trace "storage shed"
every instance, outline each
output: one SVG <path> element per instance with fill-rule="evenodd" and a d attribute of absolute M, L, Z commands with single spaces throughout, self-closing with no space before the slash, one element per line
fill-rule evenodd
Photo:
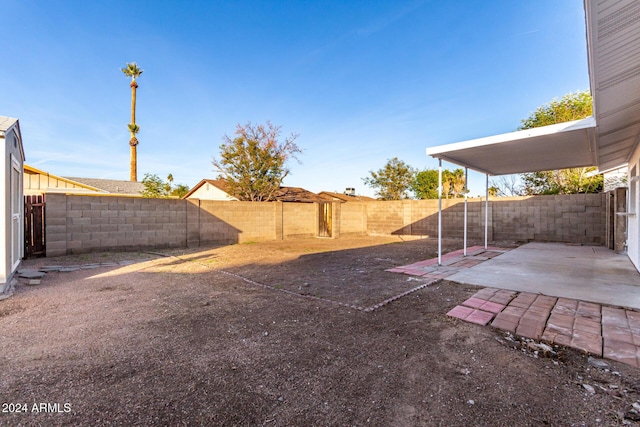
<path fill-rule="evenodd" d="M 0 116 L 0 141 L 3 145 L 0 179 L 2 183 L 3 192 L 0 198 L 0 223 L 4 228 L 4 232 L 0 234 L 0 294 L 6 290 L 20 264 L 24 251 L 24 219 L 23 174 L 24 153 L 21 134 L 18 119 Z"/>

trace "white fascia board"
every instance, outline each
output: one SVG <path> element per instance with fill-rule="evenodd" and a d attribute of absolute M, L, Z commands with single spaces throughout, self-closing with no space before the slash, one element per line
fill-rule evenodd
<path fill-rule="evenodd" d="M 568 131 L 592 128 L 596 128 L 596 122 L 595 117 L 591 116 L 584 119 L 541 127 L 518 131 L 501 134 L 439 146 L 427 148 L 427 155 L 438 158 L 445 159 L 446 156 L 440 156 L 448 152 L 480 147 L 525 139 Z"/>

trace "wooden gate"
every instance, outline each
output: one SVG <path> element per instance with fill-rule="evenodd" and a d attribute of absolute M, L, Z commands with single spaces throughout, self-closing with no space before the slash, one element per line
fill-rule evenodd
<path fill-rule="evenodd" d="M 24 211 L 25 225 L 25 258 L 34 257 L 45 256 L 46 252 L 45 237 L 45 199 L 44 195 L 27 195 L 25 198 L 25 207 Z"/>
<path fill-rule="evenodd" d="M 332 203 L 319 203 L 319 226 L 318 237 L 332 237 Z"/>

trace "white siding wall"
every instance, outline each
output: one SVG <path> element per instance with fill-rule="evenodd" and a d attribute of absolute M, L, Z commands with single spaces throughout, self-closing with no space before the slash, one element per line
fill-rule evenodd
<path fill-rule="evenodd" d="M 629 211 L 627 233 L 628 255 L 635 266 L 640 272 L 640 221 L 638 215 L 640 215 L 640 147 L 638 147 L 631 158 L 629 165 L 629 172 L 628 183 L 629 187 L 628 196 L 628 213 Z"/>

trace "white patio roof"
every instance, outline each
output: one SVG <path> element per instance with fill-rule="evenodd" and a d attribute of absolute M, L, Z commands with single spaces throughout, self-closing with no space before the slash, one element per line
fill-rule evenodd
<path fill-rule="evenodd" d="M 499 175 L 595 165 L 594 133 L 596 125 L 593 116 L 585 119 L 543 127 L 491 136 L 427 149 L 428 155 L 462 166 L 491 175 Z"/>
<path fill-rule="evenodd" d="M 497 175 L 559 169 L 584 166 L 597 166 L 601 172 L 626 165 L 640 141 L 640 24 L 640 0 L 584 0 L 591 95 L 594 101 L 594 116 L 583 120 L 434 147 L 427 149 L 428 155 L 492 175 Z"/>

